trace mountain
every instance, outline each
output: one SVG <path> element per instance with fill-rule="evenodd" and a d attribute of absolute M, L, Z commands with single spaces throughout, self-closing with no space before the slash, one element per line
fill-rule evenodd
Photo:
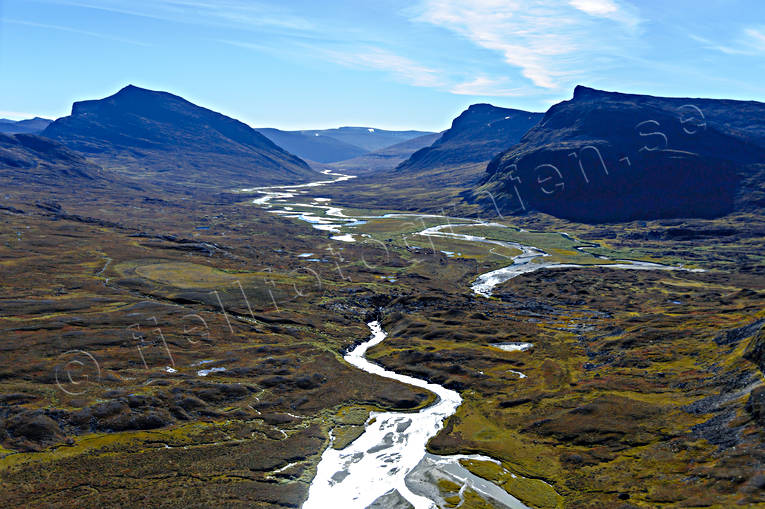
<path fill-rule="evenodd" d="M 101 168 L 87 160 L 79 154 L 69 149 L 61 143 L 40 136 L 27 134 L 0 134 L 0 181 L 4 190 L 12 186 L 23 188 L 38 186 L 52 188 L 76 185 L 90 185 L 95 182 L 102 180 L 103 176 Z"/>
<path fill-rule="evenodd" d="M 81 152 L 106 169 L 117 171 L 130 178 L 146 180 L 159 185 L 181 185 L 187 187 L 222 187 L 229 188 L 252 185 L 296 183 L 318 178 L 319 174 L 311 169 L 302 159 L 284 150 L 244 123 L 192 103 L 182 98 L 166 92 L 152 91 L 129 85 L 110 97 L 74 103 L 71 115 L 54 121 L 43 131 L 42 135 L 61 142 L 72 149 Z"/>
<path fill-rule="evenodd" d="M 375 172 L 393 169 L 399 164 L 408 158 L 416 151 L 429 146 L 439 138 L 441 137 L 442 133 L 434 133 L 424 135 L 356 157 L 336 162 L 330 165 L 334 169 L 351 171 L 357 174 Z"/>
<path fill-rule="evenodd" d="M 451 127 L 433 140 L 432 144 L 416 151 L 408 158 L 393 168 L 389 166 L 378 171 L 360 171 L 358 179 L 334 186 L 332 192 L 324 193 L 339 204 L 384 208 L 438 212 L 464 199 L 460 195 L 478 184 L 485 175 L 486 164 L 495 156 L 520 140 L 522 136 L 542 118 L 543 114 L 498 107 L 487 104 L 477 104 L 471 106 L 452 121 Z M 417 138 L 421 142 L 427 142 L 427 138 Z M 340 164 L 336 163 L 331 166 L 338 169 Z M 390 148 L 400 152 L 401 148 Z"/>
<path fill-rule="evenodd" d="M 19 133 L 36 134 L 41 132 L 53 121 L 51 120 L 39 117 L 33 117 L 35 118 L 17 121 L 6 119 L 0 119 L 0 133 L 5 133 L 12 134 Z"/>
<path fill-rule="evenodd" d="M 525 135 L 518 145 L 510 147 L 489 163 L 484 181 L 471 193 L 474 199 L 481 200 L 486 207 L 494 206 L 487 197 L 489 192 L 500 210 L 520 212 L 534 209 L 564 218 L 588 222 L 599 222 L 678 217 L 717 217 L 735 210 L 758 210 L 765 206 L 765 103 L 710 99 L 669 98 L 601 91 L 580 86 L 575 89 L 573 99 L 551 107 L 539 124 Z"/>
<path fill-rule="evenodd" d="M 316 137 L 327 136 L 339 141 L 358 147 L 367 152 L 378 150 L 399 143 L 424 135 L 431 134 L 432 132 L 411 130 L 405 131 L 393 131 L 380 129 L 369 127 L 339 127 L 341 128 L 318 130 L 304 130 L 300 132 L 306 135 Z"/>
<path fill-rule="evenodd" d="M 322 163 L 328 163 L 352 158 L 367 153 L 365 149 L 339 140 L 329 136 L 316 134 L 308 134 L 298 131 L 283 131 L 271 128 L 259 128 L 255 129 L 280 147 L 305 159 Z"/>
<path fill-rule="evenodd" d="M 256 130 L 281 147 L 307 160 L 320 163 L 332 163 L 349 160 L 386 149 L 395 145 L 404 144 L 424 136 L 433 136 L 433 133 L 418 131 L 390 131 L 366 127 L 342 127 L 335 129 L 291 131 L 286 131 L 270 128 L 257 128 Z M 403 146 L 397 153 L 408 155 L 412 152 Z M 420 143 L 414 142 L 417 148 L 421 148 Z"/>
<path fill-rule="evenodd" d="M 489 161 L 493 157 L 519 141 L 522 136 L 542 119 L 542 114 L 498 107 L 488 104 L 476 104 L 471 106 L 457 117 L 453 122 L 451 128 L 444 132 L 442 136 L 431 145 L 416 152 L 408 159 L 398 166 L 398 170 L 414 171 L 440 167 L 460 165 Z"/>

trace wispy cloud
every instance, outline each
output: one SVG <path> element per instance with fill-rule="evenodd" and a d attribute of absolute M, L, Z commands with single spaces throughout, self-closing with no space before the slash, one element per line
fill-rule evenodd
<path fill-rule="evenodd" d="M 305 55 L 309 53 L 313 56 L 346 67 L 354 69 L 377 71 L 387 74 L 398 82 L 418 87 L 424 87 L 457 95 L 488 97 L 517 97 L 538 95 L 539 90 L 527 85 L 515 86 L 505 77 L 494 78 L 484 74 L 471 74 L 470 70 L 464 69 L 457 70 L 430 66 L 401 55 L 391 50 L 376 46 L 364 46 L 360 48 L 352 44 L 339 45 L 333 43 L 333 50 L 300 43 L 293 51 L 283 46 L 276 48 L 270 45 L 240 41 L 218 39 L 216 42 L 260 52 L 279 53 L 283 55 L 287 52 Z"/>
<path fill-rule="evenodd" d="M 752 27 L 744 29 L 742 38 L 743 40 L 743 44 L 758 52 L 765 52 L 765 27 Z"/>
<path fill-rule="evenodd" d="M 206 25 L 227 26 L 243 28 L 268 27 L 291 30 L 309 30 L 313 28 L 313 23 L 303 17 L 293 14 L 289 9 L 271 4 L 242 0 L 222 0 L 218 1 L 204 0 L 48 0 L 49 2 L 115 13 L 175 22 Z"/>
<path fill-rule="evenodd" d="M 592 72 L 594 63 L 607 64 L 609 60 L 616 60 L 634 40 L 640 21 L 636 10 L 630 5 L 614 0 L 556 0 L 545 1 L 495 0 L 423 0 L 415 19 L 451 30 L 480 47 L 497 52 L 504 58 L 505 62 L 520 69 L 523 76 L 539 88 L 556 89 L 567 82 Z"/>
<path fill-rule="evenodd" d="M 758 56 L 765 54 L 765 27 L 761 26 L 743 27 L 734 38 L 724 42 L 715 41 L 695 34 L 690 34 L 690 38 L 702 44 L 707 48 L 729 55 Z"/>
<path fill-rule="evenodd" d="M 482 96 L 491 97 L 517 97 L 527 95 L 534 92 L 528 87 L 510 87 L 506 79 L 498 79 L 485 76 L 479 76 L 471 80 L 458 83 L 451 88 L 450 92 L 457 95 Z"/>
<path fill-rule="evenodd" d="M 570 0 L 569 4 L 573 7 L 589 15 L 612 20 L 624 25 L 632 29 L 638 26 L 642 19 L 637 14 L 635 9 L 628 5 L 618 3 L 614 0 Z"/>
<path fill-rule="evenodd" d="M 322 52 L 326 58 L 336 63 L 349 67 L 383 71 L 387 72 L 401 82 L 420 87 L 443 87 L 446 83 L 443 72 L 424 65 L 385 49 L 377 47 L 367 47 L 356 51 L 340 51 L 330 50 Z"/>
<path fill-rule="evenodd" d="M 59 25 L 39 23 L 16 19 L 0 18 L 0 23 L 12 24 L 52 30 L 62 31 L 82 35 L 134 45 L 147 47 L 151 44 L 133 39 L 122 38 L 107 34 L 78 29 L 71 27 Z"/>

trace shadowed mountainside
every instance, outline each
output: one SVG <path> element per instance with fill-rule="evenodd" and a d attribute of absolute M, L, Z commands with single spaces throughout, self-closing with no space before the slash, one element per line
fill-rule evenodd
<path fill-rule="evenodd" d="M 397 169 L 404 171 L 413 171 L 487 161 L 508 147 L 518 142 L 522 136 L 542 118 L 543 114 L 497 107 L 489 104 L 476 104 L 471 106 L 454 120 L 451 127 L 432 145 L 415 152 L 410 158 L 399 165 Z"/>
<path fill-rule="evenodd" d="M 4 183 L 5 190 L 14 183 L 20 186 L 40 185 L 47 186 L 76 185 L 87 185 L 103 179 L 101 168 L 85 159 L 80 155 L 57 142 L 43 137 L 29 134 L 0 134 L 0 177 Z"/>
<path fill-rule="evenodd" d="M 498 155 L 489 165 L 482 185 L 473 190 L 472 198 L 482 200 L 487 209 L 494 206 L 484 193 L 489 192 L 504 213 L 537 210 L 576 221 L 595 222 L 677 217 L 717 217 L 736 210 L 757 210 L 765 203 L 765 103 L 708 99 L 667 98 L 599 91 L 578 86 L 572 100 L 559 103 L 548 110 L 540 124 L 525 135 L 519 144 Z"/>
<path fill-rule="evenodd" d="M 129 85 L 106 99 L 76 102 L 70 116 L 61 118 L 52 123 L 42 134 L 63 143 L 72 149 L 82 152 L 105 168 L 118 171 L 131 178 L 150 180 L 157 184 L 183 184 L 204 187 L 222 187 L 303 182 L 319 176 L 303 160 L 287 152 L 244 123 L 205 108 L 197 106 L 182 98 L 165 92 L 152 91 Z"/>

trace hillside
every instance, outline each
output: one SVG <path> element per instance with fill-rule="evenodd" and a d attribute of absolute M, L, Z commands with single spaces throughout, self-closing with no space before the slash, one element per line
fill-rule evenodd
<path fill-rule="evenodd" d="M 599 91 L 578 86 L 572 99 L 551 107 L 538 126 L 528 132 L 517 146 L 510 147 L 489 164 L 484 181 L 470 193 L 474 199 L 481 200 L 487 209 L 494 207 L 486 197 L 489 192 L 504 213 L 537 210 L 572 220 L 594 222 L 680 217 L 717 217 L 736 210 L 761 210 L 765 200 L 765 103 L 708 99 L 667 98 Z"/>
<path fill-rule="evenodd" d="M 450 166 L 469 164 L 487 161 L 510 146 L 518 142 L 522 136 L 542 118 L 542 114 L 493 106 L 489 104 L 474 104 L 454 119 L 451 128 L 444 132 L 442 136 L 431 145 L 416 152 L 407 160 L 399 165 L 398 169 L 404 171 L 415 171 Z"/>
<path fill-rule="evenodd" d="M 55 188 L 64 185 L 91 185 L 103 178 L 101 168 L 89 162 L 79 154 L 52 140 L 35 135 L 25 134 L 0 134 L 0 181 L 6 191 L 11 187 L 33 188 L 37 186 Z"/>
<path fill-rule="evenodd" d="M 61 142 L 70 148 L 82 152 L 106 169 L 118 171 L 130 178 L 145 180 L 155 184 L 201 187 L 231 188 L 240 186 L 303 182 L 317 178 L 317 174 L 300 158 L 287 152 L 244 123 L 192 103 L 172 94 L 143 89 L 130 85 L 106 99 L 74 102 L 71 115 L 57 120 L 45 129 L 42 135 Z"/>

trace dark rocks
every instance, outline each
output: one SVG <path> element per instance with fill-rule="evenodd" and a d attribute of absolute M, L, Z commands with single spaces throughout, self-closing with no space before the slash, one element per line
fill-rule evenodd
<path fill-rule="evenodd" d="M 520 398 L 515 398 L 504 400 L 499 402 L 497 406 L 500 408 L 510 408 L 522 405 L 534 401 L 530 398 L 526 397 L 522 397 Z"/>
<path fill-rule="evenodd" d="M 99 423 L 100 428 L 113 431 L 142 430 L 154 429 L 164 427 L 172 423 L 173 419 L 168 411 L 163 409 L 156 409 L 138 413 L 134 412 L 124 413 L 104 420 Z"/>
<path fill-rule="evenodd" d="M 17 415 L 10 419 L 6 426 L 9 434 L 13 437 L 44 445 L 47 445 L 58 442 L 64 438 L 61 428 L 57 422 L 40 411 L 32 411 Z"/>
<path fill-rule="evenodd" d="M 752 362 L 758 366 L 761 372 L 765 373 L 765 332 L 761 327 L 757 334 L 751 341 L 747 347 L 743 355 L 746 359 Z"/>
<path fill-rule="evenodd" d="M 295 378 L 295 384 L 298 388 L 306 390 L 316 388 L 326 382 L 326 377 L 317 373 L 311 375 L 306 375 Z"/>
<path fill-rule="evenodd" d="M 228 401 L 232 401 L 240 399 L 248 395 L 250 391 L 247 386 L 239 384 L 210 384 L 194 390 L 195 395 L 199 398 L 209 403 L 218 403 Z"/>
<path fill-rule="evenodd" d="M 746 409 L 752 416 L 752 418 L 762 426 L 765 427 L 765 386 L 761 386 L 752 390 L 746 404 Z"/>
<path fill-rule="evenodd" d="M 727 330 L 722 333 L 713 339 L 719 345 L 729 345 L 736 344 L 744 339 L 752 336 L 760 331 L 765 323 L 765 320 L 759 320 L 749 324 L 738 328 Z"/>
<path fill-rule="evenodd" d="M 736 415 L 734 409 L 729 409 L 719 413 L 710 419 L 694 426 L 690 429 L 697 438 L 702 438 L 717 446 L 721 449 L 727 449 L 736 446 L 741 442 L 740 427 L 736 428 L 729 426 Z"/>
<path fill-rule="evenodd" d="M 192 395 L 179 395 L 181 394 L 175 396 L 175 404 L 179 407 L 187 411 L 191 411 L 198 410 L 207 406 L 207 404 L 201 399 Z"/>

